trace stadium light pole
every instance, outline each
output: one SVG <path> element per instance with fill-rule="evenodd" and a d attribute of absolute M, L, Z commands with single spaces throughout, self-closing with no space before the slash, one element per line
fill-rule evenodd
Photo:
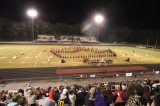
<path fill-rule="evenodd" d="M 158 40 L 157 38 L 155 44 L 155 50 L 157 48 L 157 44 Z"/>
<path fill-rule="evenodd" d="M 98 27 L 98 32 L 97 37 L 96 38 L 98 42 L 99 39 L 99 29 L 100 25 L 104 22 L 104 16 L 101 14 L 96 14 L 94 17 L 94 21 Z"/>
<path fill-rule="evenodd" d="M 27 9 L 27 14 L 30 18 L 31 16 L 32 24 L 32 32 L 33 42 L 34 40 L 34 18 L 36 18 L 38 14 L 38 12 L 34 9 L 29 9 L 28 11 Z"/>

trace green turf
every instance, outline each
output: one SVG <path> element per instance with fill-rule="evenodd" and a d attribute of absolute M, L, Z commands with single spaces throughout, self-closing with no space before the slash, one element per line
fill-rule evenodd
<path fill-rule="evenodd" d="M 57 48 L 61 48 L 65 46 L 67 47 L 67 45 L 9 45 L 5 44 L 7 45 L 0 45 L 0 68 L 25 68 L 32 67 L 54 67 L 73 66 L 85 66 L 89 65 L 87 64 L 82 63 L 82 59 L 66 59 L 66 63 L 60 63 L 60 60 L 62 60 L 51 53 L 49 49 Z M 143 49 L 134 47 L 122 46 L 92 46 L 94 48 L 105 49 L 109 48 L 115 51 L 117 55 L 117 57 L 111 57 L 107 59 L 113 59 L 113 64 L 149 64 L 160 63 L 160 51 L 156 50 L 156 51 L 148 49 Z M 49 61 L 48 60 L 48 56 L 52 56 L 51 55 L 54 57 Z M 130 58 L 130 62 L 124 61 L 124 60 L 129 57 Z M 16 56 L 16 59 L 13 59 L 14 56 Z M 84 50 L 83 52 L 79 52 L 81 53 L 85 53 Z M 25 54 L 21 54 L 22 51 Z M 91 64 L 94 65 L 98 65 L 96 64 Z M 87 46 L 90 47 L 92 47 L 91 46 Z M 42 50 L 45 49 L 45 51 Z M 134 53 L 133 51 L 134 49 Z"/>

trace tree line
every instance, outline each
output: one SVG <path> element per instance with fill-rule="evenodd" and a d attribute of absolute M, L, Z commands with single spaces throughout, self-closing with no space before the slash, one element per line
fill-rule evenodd
<path fill-rule="evenodd" d="M 33 40 L 32 31 L 32 29 L 31 22 L 21 22 L 13 21 L 5 19 L 1 20 L 0 21 L 0 41 L 29 41 Z M 70 25 L 63 23 L 58 23 L 52 24 L 48 22 L 46 22 L 42 20 L 35 20 L 34 25 L 34 30 L 35 38 L 36 40 L 36 36 L 40 34 L 55 35 L 82 35 L 81 31 L 80 30 L 80 26 L 78 25 Z"/>
<path fill-rule="evenodd" d="M 126 27 L 120 28 L 107 28 L 103 27 L 99 32 L 99 40 L 103 42 L 126 42 L 133 43 L 146 44 L 148 41 L 150 45 L 154 45 L 157 40 L 157 45 L 159 45 L 158 41 L 160 41 L 160 30 L 158 29 L 152 29 L 138 30 L 134 30 Z M 31 26 L 31 22 L 19 22 L 11 20 L 4 19 L 0 19 L 0 41 L 30 41 L 33 39 Z M 56 23 L 52 24 L 52 23 L 41 20 L 35 20 L 34 24 L 34 28 L 35 38 L 36 40 L 36 36 L 40 34 L 57 35 L 76 35 L 83 36 L 86 34 L 82 32 L 82 30 L 81 25 L 77 24 L 78 25 L 71 25 L 64 23 Z M 93 34 L 92 32 L 93 37 L 97 35 L 96 28 Z"/>
<path fill-rule="evenodd" d="M 148 41 L 149 45 L 155 45 L 155 44 L 157 40 L 157 45 L 159 44 L 160 46 L 160 30 L 158 29 L 149 29 L 137 30 L 137 29 L 135 30 L 124 27 L 125 28 L 110 28 L 106 30 L 104 30 L 103 34 L 102 32 L 103 36 L 101 36 L 100 40 L 104 41 L 105 43 L 105 41 L 112 42 L 126 42 L 138 44 L 146 44 Z"/>

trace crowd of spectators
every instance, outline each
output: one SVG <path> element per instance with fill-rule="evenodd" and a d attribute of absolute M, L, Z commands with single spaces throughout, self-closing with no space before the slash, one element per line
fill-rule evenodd
<path fill-rule="evenodd" d="M 11 92 L 4 90 L 0 92 L 0 106 L 159 106 L 160 104 L 160 85 L 159 80 L 152 80 L 146 79 L 148 80 L 135 80 L 131 81 L 111 82 L 95 83 L 91 84 L 79 85 L 74 84 L 74 85 L 67 86 L 63 86 L 55 87 L 57 86 L 47 88 L 33 87 L 29 86 L 28 88 L 24 89 L 20 89 L 16 92 Z"/>

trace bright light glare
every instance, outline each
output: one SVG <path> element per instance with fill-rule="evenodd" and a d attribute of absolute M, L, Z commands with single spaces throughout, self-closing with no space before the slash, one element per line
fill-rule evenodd
<path fill-rule="evenodd" d="M 88 23 L 83 29 L 83 31 L 85 31 L 89 29 L 91 29 L 89 28 L 93 25 L 90 23 Z"/>
<path fill-rule="evenodd" d="M 27 15 L 33 18 L 37 16 L 38 14 L 36 10 L 35 9 L 31 9 L 27 11 Z"/>
<path fill-rule="evenodd" d="M 104 18 L 101 14 L 97 14 L 96 16 L 95 14 L 94 21 L 99 24 L 100 22 L 101 24 L 104 20 Z"/>

